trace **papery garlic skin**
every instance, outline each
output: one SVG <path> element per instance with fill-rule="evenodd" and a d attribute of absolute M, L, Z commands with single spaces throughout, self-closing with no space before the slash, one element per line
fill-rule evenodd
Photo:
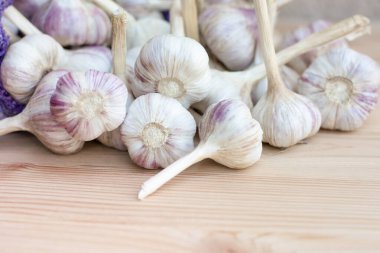
<path fill-rule="evenodd" d="M 378 92 L 380 85 L 380 69 L 376 62 L 367 56 L 348 48 L 334 48 L 329 51 L 315 60 L 309 68 L 303 73 L 298 90 L 300 94 L 304 95 L 313 101 L 318 107 L 322 115 L 322 128 L 334 130 L 351 131 L 361 127 L 377 103 L 378 99 Z"/>
<path fill-rule="evenodd" d="M 66 46 L 95 45 L 100 45 L 109 41 L 111 32 L 111 22 L 104 11 L 90 3 L 85 3 L 80 0 L 52 0 L 40 8 L 33 16 L 32 22 L 41 30 L 45 33 L 51 36 L 58 41 L 61 45 Z"/>
<path fill-rule="evenodd" d="M 1 67 L 1 76 L 5 89 L 18 101 L 25 104 L 33 93 L 38 83 L 45 74 L 53 70 L 62 69 L 73 71 L 85 71 L 89 69 L 94 69 L 106 72 L 110 71 L 112 65 L 111 58 L 111 53 L 109 49 L 104 47 L 94 47 L 86 48 L 70 51 L 65 50 L 50 36 L 41 34 L 27 35 L 19 41 L 11 45 L 8 50 Z"/>
<path fill-rule="evenodd" d="M 236 71 L 246 69 L 252 62 L 254 58 L 256 41 L 258 34 L 256 22 L 255 12 L 253 9 L 245 8 L 235 8 L 227 6 L 218 5 L 208 7 L 202 12 L 199 18 L 200 28 L 201 33 L 208 47 L 215 56 L 230 70 Z"/>
<path fill-rule="evenodd" d="M 58 154 L 72 154 L 81 150 L 85 142 L 73 139 L 60 124 L 54 120 L 50 110 L 50 99 L 55 90 L 58 79 L 63 75 L 67 73 L 66 71 L 53 71 L 48 74 L 42 79 L 27 106 L 22 114 L 29 118 L 27 124 L 28 126 L 27 131 L 31 132 L 51 151 Z"/>
<path fill-rule="evenodd" d="M 124 120 L 126 113 L 126 107 L 128 95 L 128 91 L 123 81 L 115 75 L 94 70 L 90 70 L 85 72 L 70 72 L 62 76 L 58 81 L 56 90 L 53 95 L 50 102 L 51 112 L 55 120 L 61 124 L 71 136 L 78 140 L 87 141 L 95 139 L 105 132 L 111 131 L 117 128 Z"/>
<path fill-rule="evenodd" d="M 209 59 L 206 51 L 199 43 L 194 40 L 189 38 L 170 35 L 163 35 L 154 38 L 144 45 L 136 62 L 135 67 L 135 76 L 136 82 L 130 84 L 134 95 L 137 97 L 148 93 L 157 92 L 163 95 L 177 99 L 186 109 L 192 104 L 201 100 L 206 96 L 210 86 L 206 83 L 210 80 L 210 73 L 208 65 Z"/>
<path fill-rule="evenodd" d="M 32 17 L 40 8 L 49 2 L 51 1 L 49 0 L 14 0 L 14 6 L 24 15 L 28 18 Z"/>
<path fill-rule="evenodd" d="M 157 11 L 168 10 L 171 6 L 173 0 L 116 0 L 120 5 L 133 15 L 138 18 L 144 17 L 155 11 Z"/>
<path fill-rule="evenodd" d="M 249 109 L 242 101 L 235 99 L 228 99 L 212 105 L 207 109 L 200 123 L 199 132 L 200 138 L 203 142 L 216 147 L 217 151 L 209 157 L 217 162 L 230 168 L 239 169 L 243 169 L 251 166 L 260 159 L 262 151 L 262 137 L 263 133 L 259 123 L 252 117 Z"/>
<path fill-rule="evenodd" d="M 194 146 L 193 140 L 196 130 L 196 124 L 194 119 L 188 111 L 184 108 L 174 99 L 163 96 L 155 93 L 151 93 L 137 98 L 131 105 L 126 118 L 121 128 L 122 140 L 127 145 L 130 156 L 134 163 L 142 167 L 149 169 L 165 168 L 173 162 L 193 150 Z"/>
<path fill-rule="evenodd" d="M 306 138 L 313 136 L 319 131 L 321 124 L 321 115 L 318 109 L 309 99 L 283 88 L 283 92 L 279 93 L 269 92 L 262 97 L 260 99 L 253 109 L 252 112 L 253 117 L 260 123 L 264 130 L 263 141 L 273 146 L 281 148 L 286 148 L 294 145 Z"/>

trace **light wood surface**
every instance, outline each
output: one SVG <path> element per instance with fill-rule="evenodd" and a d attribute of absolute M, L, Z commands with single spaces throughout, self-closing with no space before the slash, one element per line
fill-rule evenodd
<path fill-rule="evenodd" d="M 97 143 L 89 143 L 81 153 L 71 156 L 58 156 L 49 152 L 31 135 L 23 133 L 13 134 L 0 138 L 0 253 L 45 252 L 93 253 L 97 252 L 172 253 L 186 252 L 207 253 L 281 253 L 380 252 L 380 105 L 362 129 L 351 133 L 323 131 L 303 144 L 281 151 L 265 145 L 262 160 L 252 168 L 240 171 L 230 170 L 209 160 L 195 165 L 143 202 L 137 200 L 137 193 L 142 182 L 157 172 L 144 170 L 132 164 L 127 154 L 104 147 Z M 367 36 L 353 43 L 353 47 L 380 60 L 379 40 L 380 30 L 377 24 L 373 36 Z"/>

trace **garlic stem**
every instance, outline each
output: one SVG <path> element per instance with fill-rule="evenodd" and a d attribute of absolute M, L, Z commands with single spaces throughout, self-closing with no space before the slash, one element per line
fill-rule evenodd
<path fill-rule="evenodd" d="M 104 10 L 111 18 L 118 9 L 123 9 L 123 7 L 111 0 L 90 0 Z M 130 24 L 135 23 L 136 21 L 136 20 L 131 14 L 124 10 L 127 16 L 127 19 Z"/>
<path fill-rule="evenodd" d="M 182 18 L 182 13 L 181 0 L 174 0 L 172 6 L 170 10 L 170 18 L 171 34 L 178 36 L 185 36 L 184 23 L 183 16 Z"/>
<path fill-rule="evenodd" d="M 27 131 L 26 127 L 27 118 L 22 114 L 24 113 L 21 113 L 15 116 L 11 117 L 10 117 L 0 120 L 0 136 L 2 136 L 13 132 L 22 131 Z"/>
<path fill-rule="evenodd" d="M 182 0 L 182 14 L 184 22 L 186 36 L 191 38 L 199 42 L 200 40 L 199 33 L 198 18 L 197 1 L 195 0 Z"/>
<path fill-rule="evenodd" d="M 10 39 L 10 43 L 14 43 L 20 40 L 20 37 L 12 32 L 13 31 L 10 31 L 8 27 L 4 25 L 3 28 L 6 33 L 9 37 Z"/>
<path fill-rule="evenodd" d="M 126 12 L 122 9 L 117 9 L 112 17 L 112 45 L 113 67 L 113 73 L 126 83 L 126 61 L 127 49 L 126 34 L 127 20 L 127 16 Z"/>
<path fill-rule="evenodd" d="M 18 28 L 23 34 L 28 35 L 42 33 L 38 28 L 37 28 L 25 17 L 13 6 L 9 6 L 4 12 L 4 16 L 11 21 L 14 25 L 18 27 Z"/>
<path fill-rule="evenodd" d="M 138 199 L 142 200 L 154 192 L 173 178 L 188 168 L 192 165 L 210 156 L 216 151 L 205 144 L 201 144 L 190 153 L 170 165 L 160 172 L 143 183 L 141 189 L 138 194 Z"/>

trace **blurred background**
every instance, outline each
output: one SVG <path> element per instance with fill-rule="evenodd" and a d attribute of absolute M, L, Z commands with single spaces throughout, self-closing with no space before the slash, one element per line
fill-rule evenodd
<path fill-rule="evenodd" d="M 309 20 L 309 21 L 322 18 L 322 19 L 337 20 L 356 14 L 361 14 L 371 18 L 374 22 L 376 18 L 380 22 L 380 0 L 293 0 L 293 3 L 288 5 L 284 7 L 281 11 L 280 17 L 295 21 L 302 20 Z"/>

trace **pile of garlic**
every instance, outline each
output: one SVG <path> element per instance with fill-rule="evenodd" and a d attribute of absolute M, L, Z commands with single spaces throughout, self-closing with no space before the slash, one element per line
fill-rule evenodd
<path fill-rule="evenodd" d="M 97 140 L 105 145 L 128 153 L 134 163 L 146 169 L 165 168 L 142 185 L 138 198 L 143 199 L 196 162 L 209 158 L 232 169 L 244 169 L 252 166 L 260 159 L 264 143 L 280 148 L 288 148 L 318 133 L 320 128 L 349 131 L 360 128 L 376 105 L 380 83 L 380 71 L 377 63 L 368 57 L 349 48 L 347 42 L 369 32 L 369 19 L 358 15 L 333 24 L 321 21 L 283 36 L 275 31 L 278 9 L 291 0 L 214 1 L 186 0 L 159 0 L 153 1 L 113 0 L 14 0 L 16 8 L 10 5 L 4 13 L 8 23 L 4 23 L 4 29 L 14 37 L 1 65 L 1 82 L 8 93 L 25 108 L 20 114 L 0 120 L 0 136 L 17 131 L 30 131 L 52 152 L 65 155 L 79 152 L 87 141 Z M 161 11 L 170 10 L 170 23 L 164 19 Z M 8 29 L 9 23 L 17 29 Z"/>

